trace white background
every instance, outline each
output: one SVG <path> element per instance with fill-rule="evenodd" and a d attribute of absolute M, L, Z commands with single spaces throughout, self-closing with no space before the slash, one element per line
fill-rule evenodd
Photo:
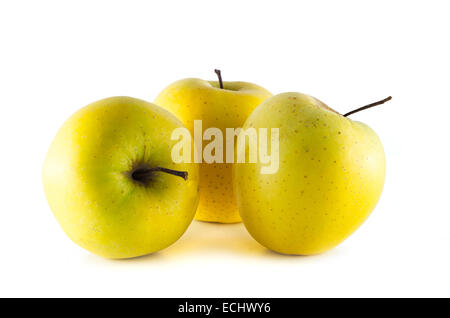
<path fill-rule="evenodd" d="M 367 296 L 450 296 L 449 142 L 450 86 L 449 6 L 447 1 L 311 1 L 307 4 L 299 1 L 166 1 L 4 1 L 0 2 L 0 135 L 1 141 L 0 296 L 212 296 L 234 297 Z M 222 225 L 194 222 L 183 237 L 171 247 L 153 255 L 125 261 L 106 260 L 90 254 L 72 243 L 61 230 L 48 207 L 41 184 L 41 169 L 46 152 L 59 127 L 78 108 L 102 98 L 117 95 L 127 95 L 152 101 L 160 90 L 173 81 L 187 77 L 215 79 L 214 68 L 221 68 L 225 80 L 253 81 L 275 93 L 295 91 L 311 94 L 342 113 L 392 94 L 391 103 L 351 116 L 370 125 L 380 135 L 387 157 L 387 179 L 381 200 L 367 222 L 343 244 L 323 255 L 311 257 L 284 256 L 267 251 L 249 236 L 242 225 Z"/>

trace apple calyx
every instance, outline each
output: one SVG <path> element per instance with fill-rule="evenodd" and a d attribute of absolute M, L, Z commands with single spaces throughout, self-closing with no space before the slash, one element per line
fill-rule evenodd
<path fill-rule="evenodd" d="M 186 171 L 179 171 L 161 167 L 154 167 L 152 168 L 141 168 L 136 170 L 131 173 L 131 178 L 137 182 L 146 183 L 151 180 L 151 178 L 154 172 L 162 172 L 174 175 L 182 178 L 187 181 L 188 176 L 188 172 Z"/>
<path fill-rule="evenodd" d="M 388 101 L 392 99 L 392 96 L 390 96 L 384 99 L 370 104 L 356 109 L 349 112 L 343 115 L 345 117 L 346 117 L 353 114 L 366 109 L 379 105 L 383 104 Z"/>
<path fill-rule="evenodd" d="M 214 71 L 217 75 L 218 76 L 219 84 L 220 88 L 222 89 L 224 88 L 221 74 L 221 71 L 217 69 L 214 70 Z"/>

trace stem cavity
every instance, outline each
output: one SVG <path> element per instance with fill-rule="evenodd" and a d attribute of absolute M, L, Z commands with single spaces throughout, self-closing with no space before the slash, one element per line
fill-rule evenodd
<path fill-rule="evenodd" d="M 132 172 L 131 176 L 133 180 L 144 183 L 146 183 L 151 180 L 152 174 L 155 172 L 162 172 L 174 175 L 182 178 L 187 181 L 188 176 L 188 172 L 186 171 L 179 171 L 165 168 L 161 167 L 154 167 L 152 168 L 146 168 L 138 169 Z"/>

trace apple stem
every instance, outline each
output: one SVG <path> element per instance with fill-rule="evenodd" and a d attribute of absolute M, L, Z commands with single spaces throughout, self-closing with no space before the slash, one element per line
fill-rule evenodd
<path fill-rule="evenodd" d="M 188 176 L 188 172 L 186 171 L 179 171 L 161 167 L 154 167 L 152 168 L 147 168 L 139 169 L 133 172 L 132 174 L 132 178 L 137 181 L 144 182 L 148 180 L 152 174 L 152 173 L 157 171 L 166 173 L 181 177 L 185 180 L 187 180 Z"/>
<path fill-rule="evenodd" d="M 346 117 L 353 114 L 366 109 L 379 105 L 383 104 L 388 101 L 392 99 L 392 96 L 390 96 L 384 99 L 368 105 L 358 108 L 347 113 L 342 116 Z"/>
<path fill-rule="evenodd" d="M 224 87 L 223 88 L 223 83 L 221 73 L 221 71 L 217 69 L 214 70 L 218 77 L 219 81 L 220 88 L 223 89 Z"/>

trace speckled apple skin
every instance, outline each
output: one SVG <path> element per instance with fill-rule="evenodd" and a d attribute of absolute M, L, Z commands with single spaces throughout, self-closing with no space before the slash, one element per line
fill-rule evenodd
<path fill-rule="evenodd" d="M 260 86 L 244 82 L 224 82 L 224 89 L 219 88 L 219 82 L 190 78 L 178 81 L 165 88 L 156 98 L 155 103 L 176 115 L 194 135 L 194 120 L 202 120 L 203 132 L 210 127 L 215 127 L 221 129 L 225 142 L 226 128 L 235 128 L 242 127 L 246 119 L 257 106 L 272 94 Z M 200 163 L 200 200 L 195 219 L 203 221 L 225 223 L 235 223 L 241 221 L 232 187 L 232 163 L 225 163 L 225 146 L 223 163 Z M 210 142 L 203 140 L 203 149 Z"/>
<path fill-rule="evenodd" d="M 374 131 L 364 124 L 342 116 L 315 98 L 299 93 L 283 93 L 266 100 L 249 116 L 243 128 L 279 128 L 280 155 L 280 163 L 278 172 L 274 174 L 260 174 L 261 164 L 236 164 L 233 168 L 234 187 L 241 216 L 248 231 L 259 243 L 272 250 L 280 253 L 306 255 L 322 253 L 338 245 L 356 230 L 366 219 L 377 204 L 383 188 L 385 177 L 385 157 L 382 145 Z"/>
<path fill-rule="evenodd" d="M 43 181 L 45 193 L 49 204 L 57 220 L 67 235 L 77 244 L 95 254 L 108 258 L 126 258 L 135 257 L 158 251 L 174 243 L 185 231 L 193 219 L 199 198 L 199 177 L 198 164 L 174 164 L 171 157 L 171 150 L 176 141 L 172 141 L 170 137 L 175 128 L 184 127 L 180 121 L 167 111 L 153 104 L 141 100 L 128 97 L 112 97 L 95 102 L 78 111 L 67 120 L 57 134 L 50 147 L 43 166 Z M 150 183 L 144 185 L 130 178 L 130 172 L 137 166 L 160 167 L 189 172 L 187 180 L 163 172 L 155 172 Z"/>

